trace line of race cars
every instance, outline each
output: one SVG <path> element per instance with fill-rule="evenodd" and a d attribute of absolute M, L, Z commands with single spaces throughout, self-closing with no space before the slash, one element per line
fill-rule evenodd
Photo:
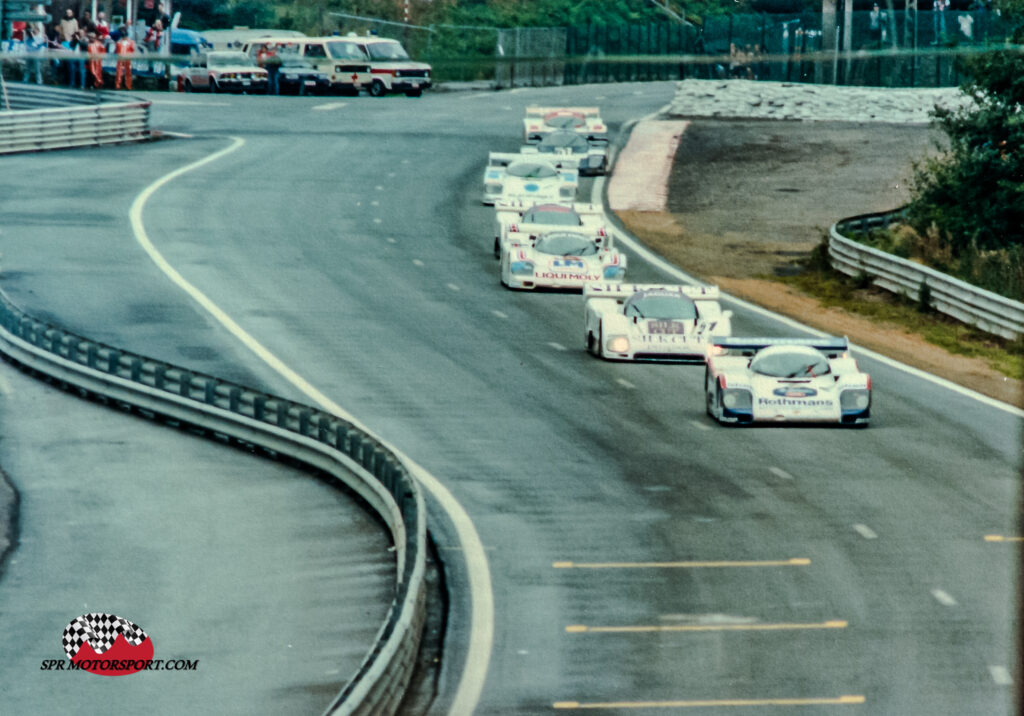
<path fill-rule="evenodd" d="M 482 202 L 495 207 L 494 254 L 500 263 L 500 283 L 513 290 L 579 290 L 584 296 L 584 333 L 587 352 L 605 360 L 703 363 L 706 367 L 704 386 L 706 412 L 720 423 L 830 423 L 864 427 L 870 422 L 872 378 L 858 369 L 846 338 L 784 338 L 732 337 L 731 312 L 721 308 L 717 286 L 625 283 L 627 256 L 616 249 L 601 206 L 576 201 L 580 175 L 603 175 L 607 169 L 608 129 L 596 107 L 528 107 L 523 123 L 523 145 L 518 153 L 490 153 L 484 174 Z"/>

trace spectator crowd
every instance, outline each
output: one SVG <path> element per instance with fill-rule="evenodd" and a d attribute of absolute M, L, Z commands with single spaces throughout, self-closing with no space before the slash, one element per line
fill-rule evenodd
<path fill-rule="evenodd" d="M 165 12 L 163 3 L 159 3 L 154 11 L 131 26 L 124 24 L 112 28 L 105 11 L 98 10 L 94 19 L 88 9 L 78 14 L 68 7 L 60 19 L 44 30 L 43 23 L 11 22 L 10 40 L 4 41 L 2 48 L 5 53 L 19 56 L 23 82 L 44 83 L 44 73 L 56 84 L 62 84 L 75 89 L 99 89 L 104 87 L 103 55 L 117 56 L 114 78 L 114 89 L 132 89 L 132 62 L 146 53 L 158 53 L 165 42 L 165 33 L 170 29 L 171 19 Z"/>

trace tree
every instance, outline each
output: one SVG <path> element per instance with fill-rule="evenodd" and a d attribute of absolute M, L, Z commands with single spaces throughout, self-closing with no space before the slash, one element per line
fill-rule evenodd
<path fill-rule="evenodd" d="M 916 171 L 914 196 L 910 208 L 910 221 L 919 232 L 937 230 L 940 243 L 956 257 L 975 251 L 1012 250 L 1019 253 L 1024 247 L 1024 54 L 1017 47 L 968 57 L 960 61 L 960 69 L 968 76 L 961 89 L 976 105 L 956 110 L 937 109 L 934 114 L 938 125 L 949 138 L 949 151 L 941 157 L 924 162 Z M 1004 1 L 1000 8 L 1005 16 L 1015 21 L 1014 37 L 1019 42 L 1024 36 L 1024 0 Z"/>

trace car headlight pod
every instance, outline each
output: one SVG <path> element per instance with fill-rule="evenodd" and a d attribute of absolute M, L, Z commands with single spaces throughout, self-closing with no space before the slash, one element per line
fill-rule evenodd
<path fill-rule="evenodd" d="M 618 265 L 610 265 L 603 268 L 603 278 L 614 280 L 620 279 L 625 275 L 625 267 Z"/>
<path fill-rule="evenodd" d="M 722 392 L 722 405 L 729 410 L 738 411 L 752 411 L 752 395 L 750 391 L 743 389 L 724 389 Z"/>
<path fill-rule="evenodd" d="M 627 335 L 612 335 L 612 336 L 608 336 L 605 342 L 605 346 L 608 351 L 614 353 L 628 353 L 630 345 Z"/>
<path fill-rule="evenodd" d="M 534 273 L 535 267 L 534 263 L 530 261 L 516 261 L 511 263 L 510 270 L 513 275 L 531 275 Z"/>
<path fill-rule="evenodd" d="M 841 391 L 840 398 L 841 409 L 845 412 L 858 412 L 866 410 L 870 407 L 870 392 L 868 389 L 861 388 Z"/>
<path fill-rule="evenodd" d="M 502 186 L 499 182 L 499 184 L 487 183 L 489 184 L 485 184 L 485 194 L 500 194 L 502 191 Z"/>

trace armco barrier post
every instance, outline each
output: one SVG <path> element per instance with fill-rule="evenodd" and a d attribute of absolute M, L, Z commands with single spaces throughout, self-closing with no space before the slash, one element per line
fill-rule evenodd
<path fill-rule="evenodd" d="M 216 390 L 217 386 L 217 381 L 213 378 L 207 377 L 204 384 L 204 402 L 211 405 L 215 404 L 217 396 Z"/>
<path fill-rule="evenodd" d="M 256 420 L 263 421 L 265 416 L 267 398 L 261 394 L 253 397 L 253 416 Z"/>
<path fill-rule="evenodd" d="M 179 375 L 179 394 L 184 397 L 191 397 L 191 389 L 192 373 L 183 370 Z"/>
<path fill-rule="evenodd" d="M 231 387 L 229 390 L 229 411 L 234 412 L 239 412 L 240 404 L 241 389 L 238 387 Z"/>

